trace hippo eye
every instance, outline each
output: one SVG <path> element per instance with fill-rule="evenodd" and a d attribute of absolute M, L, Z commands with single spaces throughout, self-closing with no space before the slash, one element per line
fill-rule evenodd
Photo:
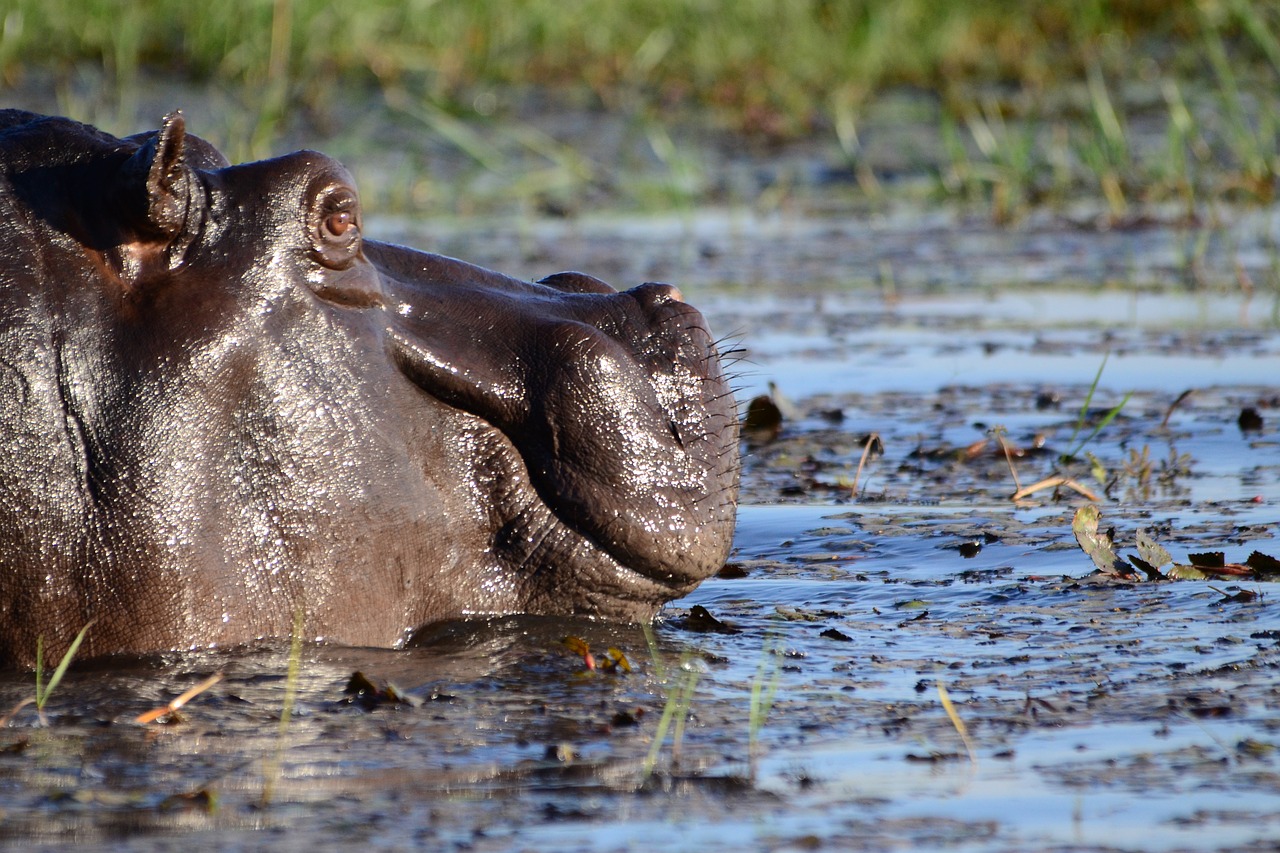
<path fill-rule="evenodd" d="M 353 191 L 346 187 L 337 186 L 321 193 L 316 199 L 311 221 L 313 246 L 320 262 L 326 266 L 337 269 L 344 268 L 354 261 L 360 250 L 360 220 L 358 200 Z"/>
<path fill-rule="evenodd" d="M 332 238 L 341 238 L 355 225 L 354 218 L 350 211 L 342 211 L 331 213 L 325 218 L 323 225 L 326 235 Z"/>

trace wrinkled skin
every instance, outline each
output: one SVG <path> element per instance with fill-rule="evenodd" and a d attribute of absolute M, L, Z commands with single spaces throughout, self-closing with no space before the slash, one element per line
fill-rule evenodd
<path fill-rule="evenodd" d="M 41 634 L 52 658 L 91 620 L 81 656 L 227 644 L 289 633 L 299 612 L 306 637 L 387 647 L 439 619 L 523 612 L 645 619 L 719 568 L 731 544 L 738 477 L 736 412 L 703 318 L 668 285 L 648 284 L 620 293 L 588 276 L 568 272 L 531 284 L 436 255 L 366 240 L 353 179 L 337 161 L 310 151 L 233 167 L 171 115 L 160 131 L 120 140 L 73 121 L 0 111 L 0 207 L 7 230 L 0 258 L 0 662 L 29 665 Z"/>

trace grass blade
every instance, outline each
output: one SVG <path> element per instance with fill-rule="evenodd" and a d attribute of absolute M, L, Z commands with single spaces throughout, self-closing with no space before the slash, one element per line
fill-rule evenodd
<path fill-rule="evenodd" d="M 43 698 L 44 694 L 43 687 L 43 635 L 37 637 L 35 672 L 36 683 L 35 692 L 35 699 L 38 709 L 43 709 Z"/>
<path fill-rule="evenodd" d="M 936 684 L 940 700 L 947 715 L 960 737 L 964 746 L 970 762 L 976 765 L 977 759 L 965 724 L 958 714 L 942 681 L 938 680 Z"/>
<path fill-rule="evenodd" d="M 1076 444 L 1076 440 L 1083 429 L 1088 416 L 1089 408 L 1109 358 L 1109 351 L 1104 357 L 1082 403 L 1074 430 L 1068 444 L 1073 448 L 1061 457 L 1064 462 L 1074 459 L 1080 452 L 1094 438 L 1117 416 L 1132 396 L 1132 392 L 1127 393 L 1120 403 L 1107 412 L 1088 437 Z"/>
<path fill-rule="evenodd" d="M 36 693 L 36 702 L 38 710 L 42 712 L 45 704 L 62 679 L 94 620 L 92 620 L 81 629 L 68 648 L 46 685 L 42 685 L 43 655 L 42 638 L 38 638 L 37 644 Z"/>

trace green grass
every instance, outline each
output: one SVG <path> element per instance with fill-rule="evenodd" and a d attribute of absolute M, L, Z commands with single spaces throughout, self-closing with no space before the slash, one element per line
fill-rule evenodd
<path fill-rule="evenodd" d="M 280 779 L 290 726 L 290 722 L 296 701 L 297 689 L 301 668 L 301 656 L 305 623 L 305 614 L 300 606 L 294 613 L 285 683 L 285 690 L 280 714 L 274 751 L 264 758 L 263 783 L 261 801 L 264 806 L 271 802 Z"/>
<path fill-rule="evenodd" d="M 417 94 L 434 101 L 460 103 L 476 85 L 518 84 L 584 87 L 614 107 L 630 98 L 651 104 L 690 101 L 726 110 L 741 128 L 771 133 L 799 132 L 888 86 L 907 84 L 945 90 L 970 81 L 999 81 L 1039 87 L 1078 76 L 1105 39 L 1193 40 L 1206 26 L 1202 6 L 1260 62 L 1276 62 L 1275 13 L 1255 10 L 1249 3 L 1070 0 L 1029 4 L 1014 0 L 979 0 L 941 4 L 925 0 L 793 0 L 527 0 L 518 4 L 485 0 L 372 0 L 345 8 L 322 0 L 270 0 L 194 5 L 178 0 L 9 0 L 0 33 L 0 67 L 10 80 L 26 65 L 65 66 L 84 61 L 103 64 L 123 88 L 144 67 L 229 85 L 259 88 L 278 108 L 288 103 L 276 89 L 299 92 L 308 100 L 322 100 L 335 85 L 410 85 Z"/>
<path fill-rule="evenodd" d="M 1081 432 L 1085 429 L 1090 413 L 1090 405 L 1109 358 L 1109 351 L 1104 357 L 1082 403 L 1072 435 L 1066 444 L 1071 448 L 1061 456 L 1061 462 L 1072 462 L 1088 444 L 1095 438 L 1116 418 L 1132 396 L 1132 392 L 1127 392 L 1120 402 L 1103 414 L 1087 437 L 1079 439 Z"/>
<path fill-rule="evenodd" d="M 44 710 L 50 696 L 60 683 L 92 624 L 91 621 L 81 629 L 66 650 L 47 682 L 44 681 L 43 635 L 37 638 L 35 673 L 35 689 L 34 700 L 41 723 L 46 721 Z"/>
<path fill-rule="evenodd" d="M 74 83 L 87 67 L 102 76 L 121 114 L 132 115 L 140 76 L 163 77 L 240 93 L 247 108 L 232 156 L 262 156 L 297 112 L 325 116 L 336 97 L 390 106 L 504 181 L 520 175 L 487 137 L 484 121 L 506 103 L 496 92 L 537 88 L 583 104 L 635 115 L 672 177 L 664 189 L 635 188 L 660 203 L 695 204 L 705 194 L 695 161 L 666 135 L 665 120 L 693 114 L 723 130 L 773 142 L 817 135 L 845 153 L 863 194 L 876 197 L 883 187 L 859 137 L 869 114 L 895 91 L 928 91 L 936 101 L 937 193 L 986 205 L 998 221 L 1012 221 L 1031 205 L 1063 203 L 1079 193 L 1101 198 L 1114 218 L 1124 217 L 1133 202 L 1227 198 L 1270 201 L 1280 169 L 1276 140 L 1280 117 L 1280 5 L 1237 0 L 970 0 L 961 4 L 923 0 L 575 0 L 373 0 L 348 6 L 317 0 L 268 0 L 194 5 L 181 0 L 10 0 L 0 14 L 0 87 L 18 85 L 29 71 L 51 72 L 68 107 L 79 105 Z M 526 180 L 531 195 L 577 188 L 602 177 L 559 150 L 551 166 Z M 1168 127 L 1155 151 L 1139 151 L 1129 128 L 1139 119 Z M 546 142 L 519 138 L 521 151 Z"/>

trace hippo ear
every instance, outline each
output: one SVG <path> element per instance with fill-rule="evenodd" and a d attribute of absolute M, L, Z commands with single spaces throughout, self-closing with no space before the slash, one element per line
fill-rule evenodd
<path fill-rule="evenodd" d="M 198 229 L 203 198 L 199 177 L 186 161 L 185 121 L 179 111 L 166 116 L 162 128 L 140 146 L 122 166 L 119 175 L 127 216 L 142 235 L 158 238 L 169 245 L 171 269 L 181 262 L 181 256 Z"/>

